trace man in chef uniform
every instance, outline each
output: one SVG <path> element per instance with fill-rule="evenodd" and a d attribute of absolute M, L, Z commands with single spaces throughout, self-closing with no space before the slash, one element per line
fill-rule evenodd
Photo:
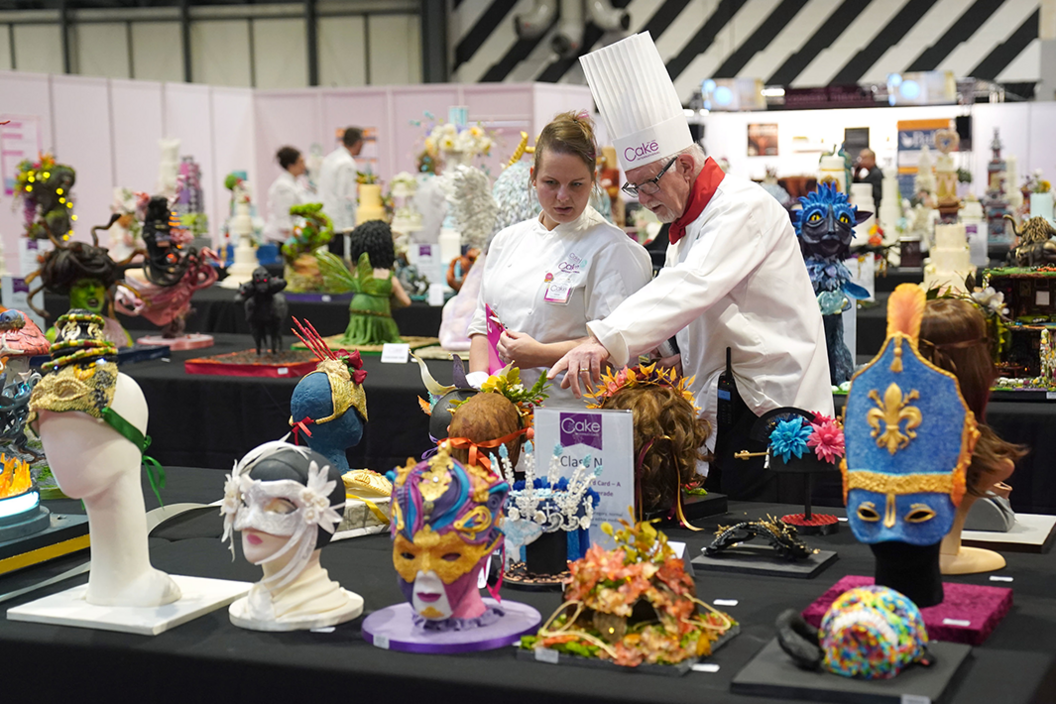
<path fill-rule="evenodd" d="M 764 471 L 762 457 L 735 461 L 734 452 L 765 449 L 765 442 L 749 442 L 748 435 L 757 416 L 786 405 L 834 415 L 822 318 L 787 211 L 757 184 L 727 174 L 693 142 L 678 97 L 650 35 L 644 32 L 583 56 L 580 62 L 629 182 L 623 188 L 670 226 L 665 265 L 653 281 L 623 301 L 607 318 L 587 323 L 591 338 L 565 355 L 549 373 L 550 379 L 566 371 L 562 384 L 579 394 L 590 380 L 598 381 L 605 362 L 621 368 L 675 336 L 685 377 L 695 377 L 691 389 L 713 430 L 707 443 L 717 458 L 709 469 L 708 485 L 736 499 L 777 500 L 776 482 Z M 733 381 L 718 385 L 725 368 L 727 348 L 731 350 Z"/>
<path fill-rule="evenodd" d="M 356 212 L 358 187 L 357 176 L 358 168 L 354 157 L 361 153 L 363 146 L 363 131 L 355 127 L 349 127 L 343 132 L 342 143 L 324 159 L 320 172 L 319 194 L 323 204 L 323 212 L 330 217 L 335 235 L 344 233 L 345 237 L 335 237 L 332 243 L 331 250 L 338 246 L 338 254 L 346 254 L 348 245 L 348 235 L 356 225 Z"/>

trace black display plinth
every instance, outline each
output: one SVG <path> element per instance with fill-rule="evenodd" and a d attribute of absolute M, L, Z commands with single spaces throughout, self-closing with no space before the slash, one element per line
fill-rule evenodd
<path fill-rule="evenodd" d="M 789 699 L 818 702 L 836 702 L 842 704 L 901 704 L 908 701 L 930 702 L 934 704 L 947 700 L 955 688 L 951 684 L 968 659 L 972 649 L 969 645 L 946 642 L 930 642 L 927 648 L 937 661 L 930 667 L 911 666 L 894 678 L 885 680 L 866 680 L 843 677 L 828 672 L 803 670 L 796 666 L 774 638 L 733 678 L 731 688 L 734 693 L 767 697 L 772 700 Z"/>
<path fill-rule="evenodd" d="M 59 515 L 52 513 L 48 517 L 51 523 L 44 529 L 34 533 L 0 543 L 0 574 L 11 572 L 89 547 L 89 529 L 87 515 Z"/>
<path fill-rule="evenodd" d="M 741 545 L 727 550 L 721 554 L 713 557 L 702 554 L 691 561 L 694 566 L 703 570 L 806 579 L 814 578 L 838 559 L 836 551 L 820 550 L 803 559 L 792 561 L 780 557 L 773 548 L 766 546 Z"/>

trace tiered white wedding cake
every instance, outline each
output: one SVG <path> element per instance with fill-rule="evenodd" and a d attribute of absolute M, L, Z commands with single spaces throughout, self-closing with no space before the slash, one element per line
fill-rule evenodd
<path fill-rule="evenodd" d="M 935 225 L 935 245 L 930 252 L 930 258 L 925 260 L 924 273 L 924 289 L 935 288 L 965 292 L 965 278 L 970 274 L 974 274 L 975 268 L 971 263 L 969 248 L 964 223 Z"/>

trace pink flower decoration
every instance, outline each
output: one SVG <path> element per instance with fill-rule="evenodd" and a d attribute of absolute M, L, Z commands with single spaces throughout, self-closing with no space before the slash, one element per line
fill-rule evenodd
<path fill-rule="evenodd" d="M 844 437 L 841 428 L 833 419 L 827 419 L 822 422 L 810 424 L 814 431 L 807 441 L 807 446 L 812 448 L 818 458 L 826 462 L 833 462 L 838 458 L 844 457 L 845 452 Z"/>

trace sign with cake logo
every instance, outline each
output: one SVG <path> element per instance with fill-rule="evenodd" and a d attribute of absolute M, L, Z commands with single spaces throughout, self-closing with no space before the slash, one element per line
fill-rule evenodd
<path fill-rule="evenodd" d="M 591 485 L 600 497 L 591 528 L 591 539 L 606 549 L 615 547 L 614 541 L 600 530 L 601 523 L 608 522 L 616 526 L 620 518 L 627 518 L 629 506 L 634 505 L 633 414 L 628 410 L 569 410 L 540 408 L 535 411 L 534 418 L 536 465 L 537 476 L 545 476 L 552 458 L 556 456 L 560 467 L 559 476 L 568 478 L 585 461 L 589 461 L 591 468 L 602 470 L 592 481 Z M 555 455 L 555 447 L 560 445 L 560 452 Z"/>

